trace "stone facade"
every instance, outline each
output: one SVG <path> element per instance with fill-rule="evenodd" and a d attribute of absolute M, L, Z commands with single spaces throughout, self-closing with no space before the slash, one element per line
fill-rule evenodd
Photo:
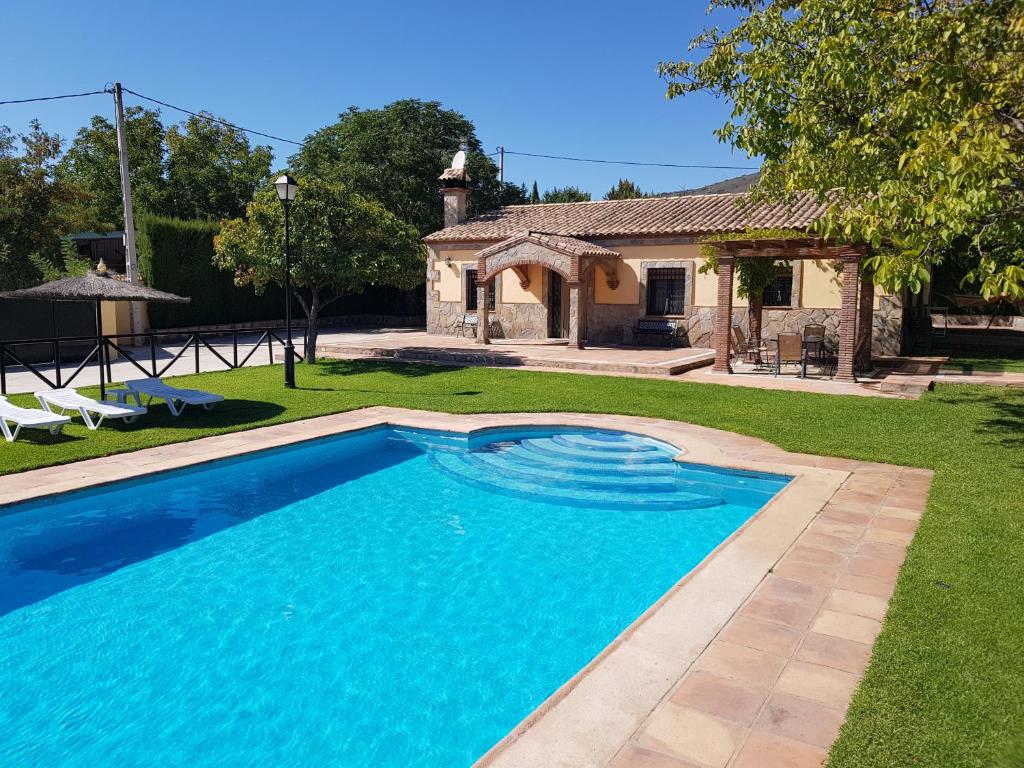
<path fill-rule="evenodd" d="M 684 316 L 675 318 L 684 328 L 678 343 L 685 346 L 713 348 L 716 307 L 690 305 L 693 293 L 690 287 L 696 267 L 692 261 L 652 261 L 642 262 L 639 302 L 627 304 L 599 304 L 594 302 L 594 281 L 605 279 L 600 270 L 595 268 L 587 276 L 586 305 L 581 320 L 585 340 L 592 344 L 630 344 L 633 340 L 631 330 L 639 319 L 646 317 L 646 278 L 648 269 L 667 267 L 686 269 L 686 303 Z M 501 279 L 514 279 L 511 271 L 496 276 L 496 308 L 490 313 L 492 338 L 544 339 L 548 337 L 548 309 L 545 301 L 540 303 L 506 303 L 502 301 Z M 772 338 L 783 332 L 799 332 L 808 324 L 824 324 L 829 347 L 838 349 L 840 308 L 792 307 L 794 308 L 764 308 L 762 323 L 763 338 Z M 903 302 L 898 296 L 878 296 L 878 305 L 873 314 L 872 348 L 874 355 L 900 355 Z M 438 275 L 435 263 L 436 254 L 432 250 L 428 261 L 427 278 L 427 329 L 431 334 L 456 335 L 459 318 L 465 312 L 464 301 L 441 301 L 439 291 L 431 288 Z M 731 322 L 749 333 L 748 310 L 744 307 L 733 307 Z M 506 266 L 536 258 L 538 254 L 518 252 L 502 262 Z M 525 249 L 533 249 L 532 243 L 523 243 Z M 474 268 L 477 264 L 468 264 L 462 270 Z M 549 261 L 552 255 L 549 250 L 544 257 Z"/>

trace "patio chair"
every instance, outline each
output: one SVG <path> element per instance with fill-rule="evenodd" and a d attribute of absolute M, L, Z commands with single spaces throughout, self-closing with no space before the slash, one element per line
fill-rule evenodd
<path fill-rule="evenodd" d="M 51 435 L 59 435 L 63 427 L 71 421 L 69 417 L 56 414 L 40 409 L 19 407 L 10 403 L 5 396 L 0 396 L 0 430 L 6 442 L 14 442 L 22 428 L 47 428 Z M 13 432 L 8 422 L 14 425 Z"/>
<path fill-rule="evenodd" d="M 826 329 L 824 325 L 818 324 L 809 324 L 803 327 L 802 335 L 803 343 L 808 352 L 809 356 L 813 353 L 814 361 L 820 366 L 824 366 L 826 338 Z"/>
<path fill-rule="evenodd" d="M 807 353 L 800 333 L 780 333 L 777 338 L 777 347 L 775 355 L 775 377 L 780 374 L 782 364 L 799 364 L 801 368 L 800 376 L 805 379 L 806 375 Z"/>
<path fill-rule="evenodd" d="M 148 411 L 143 405 L 133 405 L 89 398 L 79 393 L 73 388 L 52 389 L 34 393 L 44 411 L 64 415 L 68 412 L 78 411 L 89 430 L 96 430 L 106 418 L 121 419 L 127 424 L 131 424 Z M 94 421 L 93 414 L 98 417 Z"/>
<path fill-rule="evenodd" d="M 125 390 L 114 390 L 109 393 L 114 395 L 119 403 L 125 403 L 129 397 L 133 398 L 139 406 L 143 405 L 141 398 L 147 396 L 147 405 L 154 399 L 163 399 L 174 417 L 178 417 L 184 410 L 186 405 L 197 405 L 208 411 L 224 399 L 223 395 L 198 390 L 178 388 L 167 384 L 155 377 L 125 381 Z"/>
<path fill-rule="evenodd" d="M 746 336 L 741 327 L 733 325 L 732 330 L 733 338 L 734 358 L 739 355 L 743 355 L 746 360 L 753 363 L 758 366 L 763 365 L 763 355 L 768 352 L 768 347 L 764 342 L 756 343 L 753 340 Z"/>

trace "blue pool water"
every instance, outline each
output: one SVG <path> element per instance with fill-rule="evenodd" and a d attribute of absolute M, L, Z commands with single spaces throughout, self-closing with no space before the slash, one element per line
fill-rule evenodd
<path fill-rule="evenodd" d="M 0 765 L 58 768 L 161 766 L 468 766 L 588 661 L 787 483 L 787 478 L 675 463 L 673 448 L 643 437 L 595 431 L 541 430 L 485 434 L 470 440 L 447 434 L 380 428 L 0 510 Z"/>

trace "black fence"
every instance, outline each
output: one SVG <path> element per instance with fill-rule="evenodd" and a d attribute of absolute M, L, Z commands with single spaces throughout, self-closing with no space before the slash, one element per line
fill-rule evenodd
<path fill-rule="evenodd" d="M 274 328 L 260 331 L 194 332 L 184 335 L 179 332 L 153 332 L 96 336 L 77 336 L 0 340 L 0 394 L 7 394 L 8 367 L 13 364 L 31 373 L 51 389 L 71 386 L 90 362 L 99 362 L 101 398 L 105 396 L 106 385 L 113 382 L 111 352 L 115 353 L 146 377 L 161 377 L 190 351 L 194 359 L 194 373 L 201 373 L 201 352 L 204 347 L 227 369 L 241 368 L 262 350 L 266 349 L 268 364 L 275 363 L 275 341 L 279 346 L 283 362 L 285 328 Z M 52 351 L 51 360 L 44 363 L 27 358 L 18 352 L 26 348 L 38 350 L 40 346 L 48 346 Z M 89 349 L 79 363 L 65 362 L 68 349 Z M 225 347 L 230 339 L 230 351 L 224 354 L 216 346 Z M 257 339 L 239 339 L 240 335 L 249 336 L 259 333 Z M 295 350 L 294 358 L 301 363 L 302 355 Z M 302 332 L 294 339 L 301 342 Z"/>

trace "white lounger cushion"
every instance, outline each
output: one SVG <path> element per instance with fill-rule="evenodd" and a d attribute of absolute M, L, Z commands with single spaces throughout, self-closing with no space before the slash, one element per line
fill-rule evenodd
<path fill-rule="evenodd" d="M 71 421 L 69 417 L 51 413 L 44 410 L 32 408 L 24 408 L 11 404 L 5 396 L 0 396 L 0 431 L 7 442 L 13 442 L 16 438 L 22 427 L 33 428 L 48 428 L 52 435 L 59 434 L 63 427 Z M 11 430 L 8 422 L 15 424 L 15 430 Z"/>
<path fill-rule="evenodd" d="M 147 412 L 146 406 L 95 400 L 82 395 L 72 388 L 47 390 L 34 393 L 44 410 L 50 411 L 55 408 L 65 411 L 78 411 L 90 430 L 96 430 L 106 418 L 120 418 L 129 423 Z M 93 422 L 92 414 L 96 414 L 99 418 Z"/>
<path fill-rule="evenodd" d="M 165 400 L 173 415 L 180 415 L 184 405 L 200 405 L 207 409 L 224 400 L 224 396 L 199 390 L 178 388 L 167 384 L 158 378 L 148 378 L 128 381 L 124 384 L 135 396 L 141 405 L 140 395 Z"/>

